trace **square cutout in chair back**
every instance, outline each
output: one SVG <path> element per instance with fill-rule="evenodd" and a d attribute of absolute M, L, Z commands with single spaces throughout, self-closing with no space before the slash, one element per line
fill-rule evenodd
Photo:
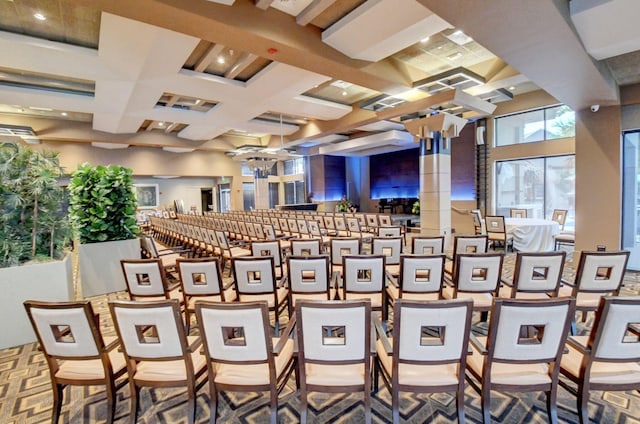
<path fill-rule="evenodd" d="M 429 269 L 417 269 L 415 270 L 414 281 L 417 283 L 429 283 L 431 280 L 431 270 Z"/>
<path fill-rule="evenodd" d="M 610 280 L 613 268 L 611 267 L 598 267 L 596 270 L 595 276 L 594 280 Z"/>
<path fill-rule="evenodd" d="M 264 257 L 269 257 L 273 256 L 272 251 L 269 249 L 261 249 L 259 252 L 259 256 Z"/>
<path fill-rule="evenodd" d="M 148 273 L 136 273 L 136 280 L 138 285 L 143 286 L 150 286 L 151 284 L 150 278 Z"/>
<path fill-rule="evenodd" d="M 340 248 L 340 256 L 343 256 L 352 254 L 352 249 L 350 248 Z"/>
<path fill-rule="evenodd" d="M 484 267 L 473 267 L 471 275 L 471 281 L 474 282 L 485 282 L 487 279 L 488 272 L 488 268 Z"/>
<path fill-rule="evenodd" d="M 246 346 L 246 343 L 244 327 L 235 327 L 221 326 L 220 328 L 222 332 L 222 339 L 225 346 Z"/>
<path fill-rule="evenodd" d="M 160 339 L 159 334 L 155 325 L 135 325 L 135 328 L 139 344 L 157 344 L 161 343 Z"/>
<path fill-rule="evenodd" d="M 446 330 L 446 326 L 420 326 L 420 346 L 444 346 L 445 336 Z"/>
<path fill-rule="evenodd" d="M 316 274 L 315 270 L 301 270 L 301 274 L 300 279 L 301 283 L 315 283 L 316 281 Z"/>
<path fill-rule="evenodd" d="M 50 327 L 54 338 L 56 342 L 61 343 L 75 343 L 76 341 L 71 329 L 70 325 L 51 324 Z"/>
<path fill-rule="evenodd" d="M 261 272 L 259 271 L 247 271 L 247 283 L 250 284 L 260 284 L 262 283 L 261 276 Z"/>
<path fill-rule="evenodd" d="M 192 273 L 191 276 L 193 284 L 193 285 L 198 286 L 202 286 L 207 285 L 206 273 Z"/>
<path fill-rule="evenodd" d="M 536 280 L 541 281 L 546 280 L 548 279 L 549 271 L 549 267 L 533 267 L 532 270 L 531 280 L 534 281 Z"/>
<path fill-rule="evenodd" d="M 424 246 L 421 253 L 424 254 L 434 254 L 434 247 L 430 246 Z"/>
<path fill-rule="evenodd" d="M 322 326 L 322 345 L 327 346 L 342 346 L 346 345 L 346 330 L 345 326 Z"/>
<path fill-rule="evenodd" d="M 358 276 L 356 277 L 358 282 L 371 282 L 372 280 L 372 270 L 370 269 L 358 269 L 356 275 Z"/>
<path fill-rule="evenodd" d="M 519 345 L 535 345 L 541 344 L 544 337 L 545 325 L 521 325 L 517 343 Z"/>
<path fill-rule="evenodd" d="M 383 247 L 381 252 L 384 256 L 389 257 L 393 256 L 393 248 L 391 247 Z"/>
<path fill-rule="evenodd" d="M 626 329 L 624 334 L 621 343 L 640 343 L 640 323 L 633 322 L 629 322 Z"/>
<path fill-rule="evenodd" d="M 300 254 L 303 256 L 311 256 L 311 249 L 303 248 L 302 250 L 301 248 Z"/>
<path fill-rule="evenodd" d="M 470 246 L 466 246 L 464 254 L 465 253 L 477 253 L 477 246 L 469 245 Z"/>

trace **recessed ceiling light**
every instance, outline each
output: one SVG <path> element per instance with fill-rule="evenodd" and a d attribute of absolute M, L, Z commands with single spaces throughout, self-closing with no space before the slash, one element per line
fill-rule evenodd
<path fill-rule="evenodd" d="M 165 123 L 163 122 L 158 122 L 158 126 L 162 126 L 160 127 L 164 126 Z"/>
<path fill-rule="evenodd" d="M 68 116 L 68 113 L 66 112 L 62 112 L 61 115 L 64 116 Z"/>
<path fill-rule="evenodd" d="M 449 56 L 447 56 L 447 59 L 454 61 L 460 59 L 462 57 L 462 53 L 461 52 L 457 52 Z"/>
<path fill-rule="evenodd" d="M 420 40 L 421 44 L 422 42 L 423 44 L 428 42 L 430 38 L 429 36 L 426 37 Z"/>
<path fill-rule="evenodd" d="M 91 142 L 91 145 L 94 147 L 111 150 L 118 149 L 125 149 L 129 147 L 129 144 L 120 143 L 104 142 Z"/>
<path fill-rule="evenodd" d="M 44 21 L 47 19 L 46 16 L 41 13 L 38 12 L 33 15 L 37 20 Z"/>
<path fill-rule="evenodd" d="M 224 64 L 225 62 L 225 61 L 224 57 L 220 56 L 217 59 L 217 63 L 220 64 Z"/>
<path fill-rule="evenodd" d="M 342 94 L 342 96 L 347 96 L 348 94 L 348 92 L 347 91 L 343 91 Z"/>
<path fill-rule="evenodd" d="M 509 89 L 510 90 L 512 91 L 516 89 L 516 87 L 514 86 L 510 86 Z"/>

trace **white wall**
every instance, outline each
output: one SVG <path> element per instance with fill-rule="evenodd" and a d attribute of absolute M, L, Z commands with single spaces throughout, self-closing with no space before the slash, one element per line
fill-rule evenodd
<path fill-rule="evenodd" d="M 157 184 L 159 189 L 159 205 L 160 209 L 168 209 L 173 208 L 174 200 L 183 200 L 185 208 L 187 211 L 193 206 L 195 206 L 198 214 L 202 213 L 201 202 L 201 188 L 207 188 L 212 189 L 215 184 L 214 178 L 198 178 L 184 177 L 172 179 L 163 179 L 144 177 L 134 177 L 134 184 Z M 214 190 L 214 197 L 216 193 Z"/>

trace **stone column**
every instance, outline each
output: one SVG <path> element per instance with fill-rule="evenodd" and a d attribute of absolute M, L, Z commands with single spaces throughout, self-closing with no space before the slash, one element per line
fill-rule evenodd
<path fill-rule="evenodd" d="M 451 230 L 451 158 L 450 139 L 444 137 L 440 131 L 433 131 L 430 138 L 420 138 L 420 191 L 419 195 L 420 205 L 420 218 L 421 234 L 428 236 L 445 236 L 445 247 L 450 246 Z"/>
<path fill-rule="evenodd" d="M 263 209 L 269 209 L 269 193 L 268 174 L 267 170 L 256 169 L 254 172 L 254 190 L 255 208 L 256 210 Z"/>

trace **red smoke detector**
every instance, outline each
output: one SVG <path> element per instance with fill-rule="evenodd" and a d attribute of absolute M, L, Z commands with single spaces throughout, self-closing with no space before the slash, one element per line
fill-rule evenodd
<path fill-rule="evenodd" d="M 267 49 L 267 52 L 270 54 L 274 54 L 278 52 L 278 50 L 277 49 L 272 47 L 272 48 Z"/>

